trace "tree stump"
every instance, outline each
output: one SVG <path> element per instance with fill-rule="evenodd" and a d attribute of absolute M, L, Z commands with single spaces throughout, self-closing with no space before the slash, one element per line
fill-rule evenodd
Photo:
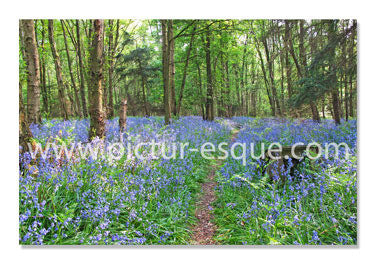
<path fill-rule="evenodd" d="M 294 172 L 298 164 L 304 161 L 307 157 L 302 154 L 308 149 L 307 145 L 298 145 L 294 147 L 294 157 L 292 153 L 293 146 L 282 146 L 282 149 L 276 148 L 269 149 L 267 150 L 263 159 L 265 161 L 265 165 L 267 165 L 267 172 L 270 176 L 272 180 L 275 180 L 278 174 L 284 183 L 285 177 L 282 172 L 284 167 L 285 172 L 287 170 L 289 162 L 288 160 L 291 159 L 290 175 L 293 179 L 294 175 Z M 309 151 L 310 150 L 317 154 L 319 153 L 319 148 L 314 145 L 309 147 Z M 270 163 L 273 160 L 275 160 L 277 164 L 277 169 L 272 170 Z"/>

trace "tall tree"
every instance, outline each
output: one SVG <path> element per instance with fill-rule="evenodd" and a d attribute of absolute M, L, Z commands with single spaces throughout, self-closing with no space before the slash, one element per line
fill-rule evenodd
<path fill-rule="evenodd" d="M 77 44 L 77 54 L 79 62 L 80 85 L 80 92 L 82 104 L 82 108 L 84 117 L 88 117 L 87 106 L 86 101 L 85 88 L 85 84 L 84 67 L 82 54 L 81 49 L 81 42 L 80 29 L 80 25 L 79 20 L 76 20 L 76 30 L 77 40 L 76 38 Z"/>
<path fill-rule="evenodd" d="M 118 42 L 120 24 L 120 20 L 117 20 L 116 27 L 116 32 L 115 39 L 113 39 L 113 37 L 114 25 L 113 20 L 109 20 L 109 24 L 108 45 L 109 60 L 108 75 L 108 103 L 107 110 L 108 118 L 112 118 L 114 115 L 113 93 L 113 76 L 115 61 L 115 53 L 117 48 Z"/>
<path fill-rule="evenodd" d="M 90 83 L 89 87 L 90 115 L 90 125 L 89 138 L 97 137 L 102 138 L 105 136 L 105 114 L 103 110 L 103 59 L 104 37 L 104 21 L 100 19 L 95 19 L 93 25 L 93 33 L 90 56 Z"/>
<path fill-rule="evenodd" d="M 289 57 L 289 44 L 288 46 L 290 34 L 289 31 L 289 22 L 287 21 L 285 21 L 285 33 L 284 37 L 285 49 L 286 49 L 285 54 L 285 61 L 286 75 L 287 85 L 288 95 L 288 99 L 291 99 L 292 93 L 292 86 L 291 69 Z"/>
<path fill-rule="evenodd" d="M 40 20 L 41 24 L 41 42 L 40 46 L 38 45 L 37 32 L 35 32 L 37 45 L 40 51 L 39 52 L 40 70 L 41 96 L 42 94 L 43 108 L 45 113 L 48 113 L 50 109 L 49 107 L 49 103 L 47 87 L 46 82 L 46 63 L 45 52 L 46 54 L 45 47 L 45 30 L 44 23 L 43 19 Z"/>
<path fill-rule="evenodd" d="M 214 114 L 213 87 L 213 81 L 211 65 L 211 34 L 209 26 L 208 28 L 207 26 L 206 33 L 205 51 L 206 55 L 206 63 L 207 83 L 207 91 L 206 106 L 206 110 L 207 120 L 209 121 L 213 121 L 214 119 Z"/>
<path fill-rule="evenodd" d="M 170 122 L 170 114 L 169 93 L 169 85 L 170 83 L 169 78 L 170 72 L 169 74 L 170 69 L 169 64 L 169 57 L 170 57 L 168 45 L 167 27 L 167 23 L 169 23 L 165 20 L 161 20 L 162 34 L 162 57 L 163 73 L 163 77 L 164 99 L 164 107 L 165 123 L 167 126 Z"/>
<path fill-rule="evenodd" d="M 29 123 L 41 123 L 40 106 L 40 75 L 39 54 L 36 42 L 34 20 L 21 20 L 23 35 L 23 42 L 25 53 L 25 57 L 27 73 L 27 119 Z"/>
<path fill-rule="evenodd" d="M 305 21 L 300 19 L 299 24 L 300 28 L 299 39 L 299 48 L 300 60 L 303 67 L 304 68 L 300 70 L 300 78 L 304 77 L 306 75 L 307 65 L 307 61 L 304 43 L 305 41 L 305 37 L 306 33 L 305 26 L 304 27 Z M 312 112 L 312 116 L 314 121 L 320 122 L 320 118 L 318 110 L 315 102 L 314 101 L 310 101 L 310 108 Z"/>
<path fill-rule="evenodd" d="M 189 64 L 190 56 L 193 45 L 194 38 L 195 36 L 196 26 L 194 26 L 191 36 L 188 48 L 186 54 L 186 59 L 185 61 L 183 75 L 181 83 L 179 98 L 178 103 L 177 113 L 179 116 L 181 109 L 183 94 L 184 90 L 186 81 L 187 72 Z"/>
<path fill-rule="evenodd" d="M 79 98 L 78 91 L 75 81 L 74 75 L 73 74 L 71 57 L 70 56 L 69 48 L 65 31 L 65 25 L 63 20 L 60 20 L 61 24 L 63 33 L 65 48 L 68 64 L 69 73 L 71 81 L 71 83 L 74 93 L 75 99 L 76 111 L 77 111 L 79 116 L 81 117 L 83 116 Z"/>
<path fill-rule="evenodd" d="M 332 105 L 333 117 L 335 121 L 336 124 L 340 124 L 340 114 L 339 97 L 337 83 L 337 77 L 336 73 L 337 71 L 335 63 L 335 49 L 336 45 L 335 45 L 337 36 L 336 37 L 337 21 L 335 20 L 329 20 L 328 22 L 327 20 L 328 28 L 328 42 L 333 44 L 332 45 L 329 50 L 328 58 L 329 72 L 329 81 L 332 99 Z"/>
<path fill-rule="evenodd" d="M 57 80 L 58 90 L 59 102 L 60 100 L 61 113 L 65 120 L 69 118 L 69 110 L 66 102 L 65 93 L 64 83 L 63 79 L 61 63 L 59 54 L 58 54 L 54 37 L 54 23 L 52 19 L 48 20 L 48 28 L 50 45 L 54 61 L 55 67 L 55 71 Z"/>
<path fill-rule="evenodd" d="M 168 38 L 169 60 L 169 64 L 170 70 L 169 68 L 170 88 L 170 97 L 171 95 L 170 101 L 171 101 L 170 105 L 171 109 L 171 113 L 175 116 L 177 115 L 176 94 L 175 96 L 175 64 L 174 59 L 175 47 L 175 43 L 173 29 L 173 20 L 168 20 L 168 30 L 167 34 Z"/>
<path fill-rule="evenodd" d="M 266 57 L 267 64 L 268 68 L 269 80 L 270 87 L 272 94 L 273 100 L 276 107 L 276 114 L 280 116 L 281 115 L 282 115 L 281 111 L 280 104 L 277 93 L 275 85 L 273 67 L 273 60 L 271 60 L 269 49 L 266 37 L 264 35 L 262 38 L 262 42 L 264 46 Z"/>

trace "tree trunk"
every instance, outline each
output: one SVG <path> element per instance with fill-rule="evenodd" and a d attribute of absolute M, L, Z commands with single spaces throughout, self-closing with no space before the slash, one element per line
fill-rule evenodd
<path fill-rule="evenodd" d="M 348 100 L 349 108 L 349 116 L 353 118 L 354 116 L 353 94 L 353 73 L 357 71 L 357 64 L 354 58 L 354 44 L 355 46 L 354 39 L 354 33 L 351 39 L 351 43 L 349 56 L 350 65 L 351 67 L 355 65 L 355 66 L 354 70 L 350 70 L 349 81 L 349 96 Z"/>
<path fill-rule="evenodd" d="M 178 103 L 177 114 L 180 115 L 180 112 L 182 103 L 183 93 L 185 85 L 187 73 L 189 62 L 191 52 L 195 35 L 196 26 L 194 26 L 192 34 L 190 40 L 189 46 L 187 51 L 185 63 L 184 68 L 183 77 L 182 79 L 180 91 Z"/>
<path fill-rule="evenodd" d="M 289 54 L 289 49 L 288 44 L 290 32 L 289 34 L 289 25 L 288 21 L 285 21 L 285 30 L 284 41 L 286 50 L 285 53 L 285 62 L 286 74 L 287 82 L 288 98 L 290 101 L 292 94 L 292 85 L 291 74 L 291 70 L 289 58 L 288 52 Z"/>
<path fill-rule="evenodd" d="M 170 57 L 168 45 L 167 28 L 167 21 L 165 20 L 161 20 L 162 30 L 162 57 L 163 71 L 164 103 L 165 125 L 168 125 L 170 122 L 170 116 L 169 95 L 169 73 L 170 69 L 169 64 L 169 55 Z"/>
<path fill-rule="evenodd" d="M 214 119 L 213 95 L 213 84 L 211 68 L 210 38 L 210 30 L 211 29 L 207 28 L 206 35 L 206 44 L 205 48 L 206 56 L 206 61 L 207 81 L 207 91 L 206 108 L 207 120 L 209 121 L 213 121 Z"/>
<path fill-rule="evenodd" d="M 335 48 L 331 48 L 331 49 L 328 62 L 329 66 L 330 82 L 331 86 L 332 106 L 333 116 L 336 125 L 340 124 L 340 112 L 339 97 L 337 85 L 336 65 L 335 64 Z M 336 25 L 334 20 L 329 20 L 328 40 L 331 44 L 333 42 L 332 40 L 335 36 L 335 29 Z"/>
<path fill-rule="evenodd" d="M 274 103 L 275 106 L 276 104 L 276 114 L 280 116 L 281 116 L 281 112 L 280 105 L 278 98 L 276 89 L 274 83 L 273 65 L 273 61 L 271 61 L 268 46 L 268 44 L 265 38 L 263 39 L 263 43 L 265 50 L 267 63 L 269 76 L 270 82 L 270 86 Z"/>
<path fill-rule="evenodd" d="M 263 59 L 262 55 L 259 48 L 258 44 L 256 43 L 255 45 L 258 55 L 260 59 L 262 72 L 263 73 L 264 83 L 266 88 L 267 94 L 269 101 L 271 109 L 272 116 L 276 116 L 275 107 L 275 105 L 274 100 L 273 100 L 268 87 L 268 81 L 267 76 Z"/>
<path fill-rule="evenodd" d="M 305 33 L 304 20 L 300 20 L 300 25 L 299 44 L 299 48 L 300 60 L 303 67 L 302 70 L 300 67 L 299 74 L 300 79 L 306 75 L 307 62 L 305 49 L 304 45 L 305 39 Z M 320 122 L 320 118 L 318 110 L 316 104 L 312 100 L 309 104 L 312 112 L 312 117 L 314 121 Z M 312 49 L 314 49 L 313 47 L 312 45 Z"/>
<path fill-rule="evenodd" d="M 198 77 L 199 96 L 199 103 L 201 107 L 202 116 L 203 120 L 207 120 L 207 115 L 206 117 L 204 98 L 202 84 L 202 79 L 200 67 L 198 60 L 196 60 L 197 73 Z"/>
<path fill-rule="evenodd" d="M 40 54 L 39 52 L 40 70 L 40 76 L 41 90 L 43 105 L 44 112 L 47 113 L 49 112 L 48 97 L 47 89 L 46 84 L 46 68 L 45 51 L 44 44 L 45 46 L 44 40 L 45 42 L 45 29 L 43 19 L 41 19 L 42 30 L 41 31 L 42 37 L 41 42 L 41 46 L 38 46 L 37 33 L 35 29 L 37 46 L 43 50 Z"/>
<path fill-rule="evenodd" d="M 170 88 L 171 94 L 170 92 L 171 98 L 170 97 L 171 102 L 170 106 L 171 108 L 171 112 L 175 117 L 177 114 L 176 96 L 175 93 L 175 71 L 174 54 L 175 44 L 174 40 L 173 27 L 173 20 L 168 20 L 168 34 L 167 32 L 168 37 L 169 57 L 169 64 L 170 70 L 169 68 L 170 78 Z"/>
<path fill-rule="evenodd" d="M 19 147 L 19 153 L 23 153 L 27 151 L 28 151 L 28 144 L 30 141 L 31 136 L 32 138 L 32 134 L 29 128 L 29 124 L 27 120 L 23 103 L 22 89 L 21 82 L 19 82 Z"/>
<path fill-rule="evenodd" d="M 113 21 L 109 19 L 110 26 L 108 38 L 109 40 L 109 48 L 108 46 L 109 52 L 109 58 L 108 79 L 108 105 L 107 109 L 108 113 L 108 118 L 112 118 L 114 115 L 113 94 L 113 73 L 114 69 L 115 51 L 117 47 L 118 38 L 119 32 L 119 20 L 117 20 L 116 35 L 114 44 L 113 41 Z"/>
<path fill-rule="evenodd" d="M 22 27 L 23 31 L 23 38 L 25 50 L 25 57 L 27 73 L 27 119 L 28 123 L 41 123 L 40 106 L 40 76 L 39 55 L 36 42 L 35 33 L 34 20 L 21 20 Z"/>
<path fill-rule="evenodd" d="M 119 122 L 120 132 L 122 133 L 126 132 L 127 122 L 127 99 L 124 99 L 121 103 L 120 111 Z"/>
<path fill-rule="evenodd" d="M 148 107 L 148 103 L 146 93 L 146 82 L 147 84 L 146 76 L 143 74 L 142 73 L 141 80 L 142 90 L 142 94 L 144 106 L 145 112 L 145 116 L 148 117 L 150 116 L 150 112 Z M 143 70 L 141 65 L 141 61 L 137 61 L 139 62 L 140 71 L 143 72 Z"/>
<path fill-rule="evenodd" d="M 81 97 L 83 114 L 86 119 L 88 116 L 85 91 L 85 86 L 84 69 L 82 56 L 81 51 L 81 43 L 80 38 L 81 40 L 80 33 L 79 20 L 76 20 L 76 24 L 77 46 L 77 52 L 79 63 L 80 84 L 80 93 Z"/>
<path fill-rule="evenodd" d="M 89 138 L 97 137 L 102 138 L 105 136 L 105 115 L 103 111 L 103 88 L 102 84 L 103 78 L 103 59 L 104 37 L 104 25 L 103 20 L 99 19 L 95 19 L 93 25 L 94 23 L 94 30 L 93 34 L 92 41 L 90 56 L 90 85 L 89 89 L 90 105 L 90 127 Z"/>
<path fill-rule="evenodd" d="M 79 96 L 73 73 L 71 60 L 69 50 L 69 48 L 66 36 L 64 22 L 65 21 L 61 20 L 61 24 L 64 38 L 64 41 L 67 58 L 68 63 L 69 73 L 75 98 L 76 111 L 78 112 L 80 118 L 82 118 L 82 110 L 80 104 Z"/>
<path fill-rule="evenodd" d="M 280 54 L 280 65 L 281 83 L 280 87 L 281 85 L 281 111 L 282 115 L 284 114 L 285 110 L 285 104 L 284 87 L 284 67 L 283 65 L 284 59 L 283 57 L 284 55 L 282 51 Z"/>
<path fill-rule="evenodd" d="M 57 80 L 58 88 L 58 93 L 62 115 L 64 119 L 68 119 L 69 117 L 69 110 L 66 101 L 64 86 L 64 82 L 63 81 L 61 64 L 59 55 L 56 48 L 56 44 L 54 39 L 54 35 L 53 20 L 48 20 L 48 28 L 50 45 L 54 61 L 55 67 L 55 71 Z"/>
<path fill-rule="evenodd" d="M 344 77 L 344 98 L 345 116 L 345 120 L 348 121 L 349 117 L 348 97 L 349 96 L 348 85 L 348 72 L 347 53 L 347 48 L 346 41 L 344 41 L 343 46 L 343 54 L 344 58 L 343 61 L 345 70 Z"/>
<path fill-rule="evenodd" d="M 241 84 L 240 90 L 243 91 L 245 90 L 245 84 L 248 84 L 246 83 L 245 82 L 245 76 L 244 78 L 246 62 L 247 54 L 248 35 L 249 34 L 246 34 L 246 38 L 245 40 L 243 53 L 242 58 L 242 64 L 240 78 L 240 86 Z M 242 98 L 240 103 L 241 107 L 241 112 L 242 114 L 246 114 L 246 108 L 245 110 L 243 109 L 244 103 L 243 96 L 240 98 Z M 245 95 L 245 99 L 246 101 L 246 97 Z M 247 106 L 247 103 L 246 104 Z"/>
<path fill-rule="evenodd" d="M 226 116 L 227 118 L 231 118 L 232 116 L 232 111 L 230 97 L 230 92 L 229 73 L 229 63 L 227 58 L 226 61 L 224 63 L 224 70 L 223 74 L 225 82 L 225 103 L 224 103 L 226 110 Z M 238 80 L 238 71 L 237 64 L 234 68 L 234 70 L 236 78 L 235 84 L 236 86 L 237 96 L 237 100 L 239 103 L 240 99 L 240 92 L 238 83 L 237 78 Z"/>

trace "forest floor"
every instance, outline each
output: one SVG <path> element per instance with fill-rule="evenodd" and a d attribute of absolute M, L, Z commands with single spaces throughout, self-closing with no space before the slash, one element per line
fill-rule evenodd
<path fill-rule="evenodd" d="M 201 188 L 201 194 L 196 204 L 195 216 L 199 222 L 193 227 L 192 245 L 217 245 L 217 242 L 213 238 L 217 227 L 214 222 L 212 212 L 213 208 L 213 204 L 216 200 L 216 195 L 215 190 L 217 183 L 215 177 L 216 172 L 222 163 L 222 160 L 216 158 L 214 164 L 210 168 L 206 180 L 202 183 Z M 232 129 L 231 142 L 235 141 L 240 130 L 237 128 L 239 124 L 232 122 L 226 124 Z"/>
<path fill-rule="evenodd" d="M 231 120 L 219 118 L 212 122 L 204 121 L 201 117 L 189 116 L 173 120 L 173 124 L 165 127 L 163 117 L 128 117 L 127 122 L 127 136 L 123 138 L 124 153 L 120 160 L 105 150 L 101 153 L 101 142 L 106 145 L 117 143 L 120 136 L 117 117 L 106 122 L 106 136 L 103 141 L 93 140 L 86 146 L 78 147 L 72 152 L 71 147 L 89 141 L 90 120 L 44 120 L 42 125 L 31 125 L 33 137 L 40 150 L 26 153 L 20 156 L 19 193 L 19 237 L 21 245 L 216 245 L 357 245 L 357 120 L 351 120 L 336 126 L 333 120 L 323 120 L 320 124 L 310 121 L 289 120 L 270 118 L 235 117 Z M 252 156 L 251 143 L 255 148 L 254 156 L 260 156 L 262 142 L 268 148 L 272 141 L 286 144 L 316 142 L 322 145 L 346 143 L 350 150 L 340 147 L 339 151 L 329 151 L 327 157 L 323 156 L 317 161 L 305 159 L 294 171 L 298 181 L 289 176 L 287 181 L 270 180 L 263 163 Z M 187 151 L 185 158 L 153 158 L 152 147 L 145 147 L 142 153 L 146 160 L 138 162 L 136 158 L 129 158 L 125 153 L 136 145 L 153 140 L 159 143 L 188 143 L 192 149 L 198 149 L 206 142 L 211 142 L 216 150 L 221 142 L 229 157 L 223 157 L 223 151 L 212 151 L 210 160 L 197 152 Z M 54 147 L 47 148 L 51 138 L 56 142 Z"/>

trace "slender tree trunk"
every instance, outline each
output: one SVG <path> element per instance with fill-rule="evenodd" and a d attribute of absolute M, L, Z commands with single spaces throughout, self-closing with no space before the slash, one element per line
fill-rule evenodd
<path fill-rule="evenodd" d="M 350 66 L 351 67 L 355 66 L 355 70 L 350 70 L 349 79 L 349 102 L 348 100 L 349 108 L 349 116 L 353 118 L 354 116 L 353 94 L 353 72 L 356 72 L 357 70 L 356 65 L 358 64 L 355 62 L 354 55 L 354 44 L 355 46 L 354 39 L 354 33 L 353 36 L 351 38 L 351 43 L 349 56 Z"/>
<path fill-rule="evenodd" d="M 285 33 L 284 37 L 285 47 L 285 62 L 286 74 L 287 82 L 288 98 L 290 101 L 292 94 L 292 85 L 291 72 L 291 68 L 289 58 L 289 54 L 288 56 L 289 51 L 289 47 L 288 43 L 290 34 L 289 31 L 289 22 L 287 21 L 285 21 Z"/>
<path fill-rule="evenodd" d="M 169 57 L 169 64 L 170 70 L 169 68 L 170 80 L 170 89 L 171 93 L 170 94 L 171 96 L 170 101 L 171 101 L 170 105 L 171 109 L 171 112 L 175 117 L 177 114 L 176 98 L 175 91 L 175 74 L 174 51 L 175 47 L 173 29 L 173 20 L 168 20 L 168 34 L 167 32 L 168 37 Z"/>
<path fill-rule="evenodd" d="M 78 91 L 75 81 L 72 68 L 72 64 L 70 55 L 69 50 L 69 48 L 66 36 L 65 29 L 64 21 L 62 20 L 61 19 L 61 23 L 64 39 L 64 41 L 67 58 L 68 63 L 69 73 L 72 85 L 73 90 L 74 92 L 76 109 L 78 113 L 80 118 L 82 118 L 82 111 L 79 98 Z"/>
<path fill-rule="evenodd" d="M 252 86 L 250 92 L 251 110 L 251 115 L 252 117 L 256 117 L 257 111 L 256 113 L 257 102 L 256 104 L 257 99 L 257 95 L 256 90 L 254 86 L 255 82 L 255 76 L 256 74 L 254 64 L 255 64 L 253 59 L 252 62 L 252 82 L 251 80 Z"/>
<path fill-rule="evenodd" d="M 109 45 L 108 50 L 109 48 L 109 58 L 108 79 L 108 108 L 107 106 L 108 112 L 108 117 L 111 118 L 114 116 L 113 94 L 113 73 L 114 69 L 115 51 L 117 47 L 118 38 L 119 32 L 119 20 L 117 20 L 116 35 L 114 44 L 113 41 L 113 21 L 109 19 L 110 26 L 108 40 L 109 38 Z"/>
<path fill-rule="evenodd" d="M 195 35 L 196 26 L 194 26 L 190 40 L 188 49 L 187 50 L 185 63 L 184 68 L 183 77 L 182 79 L 180 91 L 178 103 L 177 114 L 180 115 L 181 108 L 183 95 L 185 85 L 186 81 L 187 72 L 189 63 L 190 56 L 193 45 L 193 43 Z"/>
<path fill-rule="evenodd" d="M 347 78 L 348 72 L 347 54 L 347 51 L 346 40 L 343 45 L 344 66 L 345 70 L 346 68 L 344 75 L 344 98 L 345 116 L 345 120 L 348 121 L 349 117 L 348 99 L 349 94 L 348 87 L 348 76 Z"/>
<path fill-rule="evenodd" d="M 240 76 L 240 87 L 241 91 L 244 91 L 245 89 L 245 79 L 244 75 L 245 73 L 245 69 L 247 54 L 248 35 L 249 34 L 246 34 L 246 38 L 245 40 L 243 53 L 242 58 L 242 64 Z M 242 114 L 246 113 L 246 109 L 244 112 L 243 107 L 244 102 L 243 99 L 243 95 L 242 98 L 240 105 L 241 105 L 241 112 Z"/>
<path fill-rule="evenodd" d="M 223 75 L 225 78 L 225 104 L 227 111 L 227 113 L 226 117 L 231 118 L 233 114 L 232 113 L 230 95 L 230 91 L 229 72 L 229 64 L 228 59 L 227 59 L 224 64 L 224 66 L 225 72 L 224 70 Z M 240 100 L 240 94 L 238 80 L 237 82 L 238 76 L 238 68 L 236 64 L 234 68 L 236 80 L 235 81 L 237 96 L 238 103 Z"/>
<path fill-rule="evenodd" d="M 281 114 L 283 117 L 285 110 L 285 104 L 284 87 L 284 67 L 283 63 L 284 59 L 283 57 L 283 53 L 281 51 L 280 56 L 280 61 L 281 73 L 280 71 L 281 77 L 281 95 Z"/>
<path fill-rule="evenodd" d="M 103 68 L 103 59 L 104 37 L 104 21 L 100 19 L 96 19 L 93 24 L 94 28 L 90 56 L 90 82 L 91 84 L 89 88 L 90 106 L 90 127 L 89 138 L 97 137 L 102 138 L 105 136 L 105 115 L 103 111 Z"/>
<path fill-rule="evenodd" d="M 40 74 L 39 55 L 36 42 L 35 33 L 34 20 L 21 20 L 23 35 L 23 42 L 25 53 L 25 57 L 27 73 L 27 119 L 28 123 L 41 123 L 40 104 Z"/>
<path fill-rule="evenodd" d="M 349 116 L 353 118 L 354 117 L 353 98 L 353 85 L 352 74 L 350 74 L 349 79 L 349 92 L 348 99 L 349 101 L 348 100 L 349 107 L 348 105 L 349 109 Z"/>
<path fill-rule="evenodd" d="M 261 53 L 258 45 L 257 43 L 255 44 L 258 55 L 260 59 L 262 72 L 263 73 L 264 83 L 266 88 L 267 94 L 269 101 L 271 109 L 272 115 L 272 116 L 276 116 L 275 105 L 274 100 L 273 100 L 268 87 L 269 85 L 266 72 L 264 63 L 262 54 Z"/>
<path fill-rule="evenodd" d="M 54 35 L 53 20 L 48 20 L 48 26 L 49 38 L 52 54 L 54 59 L 55 69 L 58 87 L 58 94 L 61 108 L 61 112 L 64 119 L 68 119 L 69 117 L 69 111 L 66 100 L 65 94 L 64 83 L 62 74 L 62 70 L 61 66 L 60 57 L 58 53 L 56 48 L 56 44 L 54 39 Z"/>
<path fill-rule="evenodd" d="M 330 80 L 331 87 L 332 105 L 333 116 L 336 125 L 340 124 L 340 112 L 339 97 L 337 83 L 336 67 L 335 62 L 335 49 L 331 47 L 328 64 L 329 64 Z M 335 29 L 336 25 L 334 20 L 329 20 L 328 39 L 329 42 L 332 42 L 332 40 L 335 36 Z"/>
<path fill-rule="evenodd" d="M 43 109 L 45 113 L 49 112 L 48 100 L 48 96 L 46 84 L 46 69 L 45 54 L 44 56 L 45 50 L 44 46 L 45 36 L 45 31 L 43 19 L 41 19 L 42 30 L 41 31 L 42 36 L 41 41 L 41 46 L 38 45 L 37 35 L 36 28 L 35 30 L 37 46 L 38 46 L 38 51 L 40 47 L 42 51 L 43 52 L 39 53 L 40 68 L 40 76 L 41 90 L 43 105 Z"/>
<path fill-rule="evenodd" d="M 300 67 L 299 73 L 300 75 L 299 76 L 300 78 L 304 77 L 306 73 L 307 63 L 306 54 L 304 45 L 305 39 L 305 33 L 304 20 L 300 20 L 300 25 L 299 44 L 299 51 L 301 63 L 303 67 L 302 70 Z M 320 118 L 318 110 L 316 105 L 315 102 L 311 101 L 309 104 L 312 112 L 312 116 L 314 121 L 320 122 Z M 298 60 L 297 63 L 298 65 Z"/>
<path fill-rule="evenodd" d="M 204 101 L 205 101 L 203 93 L 202 83 L 202 79 L 200 67 L 199 63 L 196 59 L 196 63 L 198 79 L 199 95 L 199 103 L 201 107 L 202 116 L 203 120 L 207 120 L 207 118 L 205 110 L 205 105 Z"/>
<path fill-rule="evenodd" d="M 162 32 L 162 59 L 163 69 L 164 99 L 164 103 L 165 125 L 168 125 L 170 122 L 170 114 L 169 95 L 169 74 L 170 69 L 169 64 L 169 59 L 170 55 L 169 54 L 168 42 L 167 31 L 167 21 L 165 20 L 161 20 Z"/>
<path fill-rule="evenodd" d="M 145 75 L 143 74 L 142 73 L 141 80 L 142 90 L 142 94 L 144 106 L 145 112 L 145 116 L 148 117 L 150 116 L 150 112 L 149 110 L 147 98 L 146 93 L 146 86 L 147 80 Z M 143 72 L 144 69 L 142 67 L 141 61 L 138 61 L 139 67 L 141 72 Z"/>
<path fill-rule="evenodd" d="M 120 131 L 122 133 L 126 132 L 127 122 L 127 99 L 124 99 L 121 104 L 120 111 L 119 121 Z"/>
<path fill-rule="evenodd" d="M 206 108 L 207 120 L 209 121 L 213 121 L 214 119 L 213 95 L 213 84 L 211 68 L 211 60 L 210 39 L 210 29 L 208 28 L 207 27 L 206 36 L 205 50 L 206 54 L 206 61 L 207 81 L 207 91 Z"/>
<path fill-rule="evenodd" d="M 281 112 L 280 105 L 278 98 L 276 89 L 274 83 L 273 65 L 273 61 L 271 61 L 268 46 L 268 44 L 265 38 L 263 41 L 263 43 L 265 50 L 267 63 L 269 76 L 270 82 L 270 86 L 272 94 L 273 100 L 276 103 L 273 105 L 276 105 L 276 114 L 280 116 L 281 116 Z"/>
<path fill-rule="evenodd" d="M 83 60 L 81 52 L 81 48 L 80 25 L 79 20 L 76 20 L 76 24 L 77 46 L 77 54 L 79 62 L 79 67 L 80 73 L 79 71 L 80 77 L 80 93 L 81 97 L 83 114 L 86 119 L 88 116 L 87 106 L 86 102 L 85 87 L 84 68 L 83 64 Z"/>

